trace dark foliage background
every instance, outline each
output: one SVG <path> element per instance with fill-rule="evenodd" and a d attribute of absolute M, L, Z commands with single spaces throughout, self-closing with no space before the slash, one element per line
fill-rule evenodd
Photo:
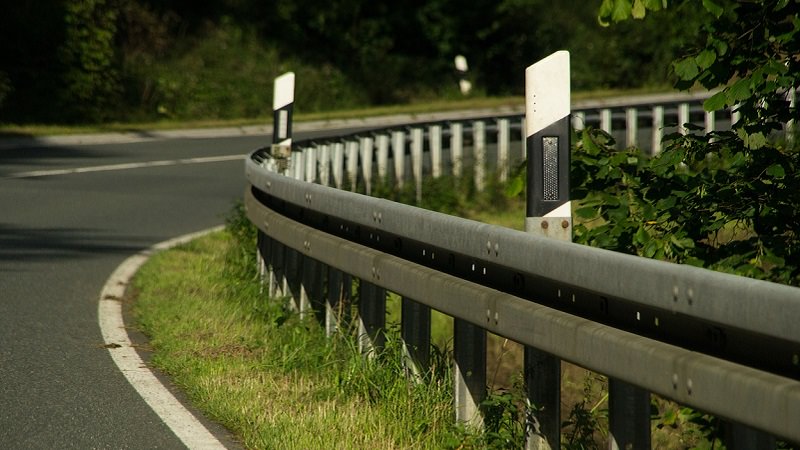
<path fill-rule="evenodd" d="M 187 119 L 247 117 L 267 114 L 273 76 L 290 69 L 298 73 L 298 106 L 306 111 L 407 102 L 457 96 L 453 60 L 458 53 L 467 56 L 476 95 L 522 94 L 524 67 L 558 49 L 569 49 L 573 54 L 573 87 L 577 90 L 663 86 L 669 81 L 668 64 L 685 44 L 696 41 L 698 17 L 688 8 L 674 7 L 657 18 L 602 28 L 596 17 L 601 2 L 525 0 L 409 0 L 400 2 L 384 0 L 211 0 L 202 2 L 168 0 L 3 0 L 6 4 L 0 17 L 0 123 L 90 123 L 168 118 Z"/>

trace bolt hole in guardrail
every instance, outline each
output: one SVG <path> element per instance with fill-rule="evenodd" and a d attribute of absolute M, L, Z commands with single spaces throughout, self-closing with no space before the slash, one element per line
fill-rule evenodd
<path fill-rule="evenodd" d="M 571 230 L 571 217 L 558 208 L 561 188 L 545 193 L 542 201 L 551 203 L 543 217 L 528 217 L 529 233 L 518 232 L 348 192 L 367 192 L 378 183 L 392 182 L 399 188 L 411 182 L 419 202 L 423 176 L 464 175 L 471 166 L 476 190 L 485 188 L 485 174 L 514 166 L 541 142 L 567 146 L 569 140 L 551 132 L 547 125 L 535 128 L 542 118 L 505 115 L 411 124 L 293 144 L 292 154 L 306 153 L 302 171 L 291 170 L 300 160 L 277 161 L 269 148 L 255 151 L 245 165 L 250 186 L 245 193 L 248 215 L 259 228 L 259 254 L 270 294 L 303 295 L 308 301 L 294 301 L 300 309 L 322 304 L 328 331 L 346 319 L 338 313 L 350 279 L 361 279 L 359 345 L 368 356 L 380 348 L 387 290 L 403 296 L 402 336 L 413 353 L 430 346 L 430 308 L 455 317 L 456 419 L 479 426 L 482 422 L 477 406 L 486 394 L 486 331 L 497 334 L 526 345 L 526 367 L 538 367 L 539 372 L 526 375 L 533 404 L 558 404 L 558 362 L 560 358 L 610 376 L 610 446 L 649 448 L 649 391 L 726 419 L 728 448 L 744 448 L 741 443 L 759 442 L 770 448 L 775 436 L 800 442 L 800 331 L 795 323 L 800 314 L 800 289 L 584 247 L 559 241 L 558 230 Z M 725 128 L 722 122 L 736 117 L 728 112 L 702 113 L 699 105 L 710 93 L 576 103 L 571 114 L 540 104 L 547 95 L 537 98 L 539 110 L 577 128 L 597 124 L 626 144 L 636 143 L 657 152 L 668 122 L 699 121 L 707 130 Z M 536 432 L 529 435 L 528 446 L 559 444 L 557 405 L 535 413 Z M 305 266 L 318 268 L 317 287 L 301 276 Z M 563 164 L 557 155 L 548 164 Z M 289 249 L 305 254 L 299 259 Z"/>

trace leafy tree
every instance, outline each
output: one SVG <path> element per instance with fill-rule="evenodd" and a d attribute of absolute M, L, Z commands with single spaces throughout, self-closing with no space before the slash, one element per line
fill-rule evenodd
<path fill-rule="evenodd" d="M 788 134 L 783 141 L 777 131 L 797 115 L 797 109 L 786 100 L 798 85 L 800 42 L 799 1 L 793 0 L 727 1 L 685 1 L 703 14 L 705 42 L 671 64 L 680 89 L 699 84 L 709 89 L 722 88 L 704 104 L 708 111 L 730 106 L 742 116 L 730 132 L 668 136 L 666 151 L 649 160 L 632 148 L 622 153 L 608 149 L 608 136 L 590 131 L 582 133 L 576 151 L 576 193 L 584 202 L 577 215 L 596 224 L 576 227 L 577 240 L 626 252 L 693 264 L 796 285 L 800 284 L 800 192 L 800 154 Z M 611 22 L 644 17 L 648 12 L 662 9 L 662 1 L 604 0 L 599 19 Z"/>
<path fill-rule="evenodd" d="M 61 106 L 68 119 L 82 121 L 103 121 L 113 116 L 120 100 L 122 92 L 119 71 L 119 61 L 115 45 L 118 8 L 113 0 L 77 0 L 67 2 L 65 18 L 66 28 L 65 40 L 59 51 L 59 59 L 65 68 L 63 78 L 65 88 L 62 92 Z"/>

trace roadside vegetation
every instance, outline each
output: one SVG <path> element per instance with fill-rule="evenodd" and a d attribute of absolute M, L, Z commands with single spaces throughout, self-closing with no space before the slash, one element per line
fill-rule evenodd
<path fill-rule="evenodd" d="M 452 421 L 451 380 L 444 360 L 425 375 L 423 383 L 411 383 L 405 377 L 398 340 L 391 332 L 385 350 L 374 359 L 362 358 L 348 329 L 328 340 L 322 328 L 311 319 L 302 320 L 279 299 L 267 299 L 257 281 L 252 253 L 255 244 L 237 230 L 226 230 L 158 255 L 142 269 L 135 281 L 136 299 L 134 310 L 138 325 L 150 338 L 150 344 L 155 350 L 152 363 L 168 374 L 207 415 L 228 427 L 247 448 L 447 448 L 460 441 L 462 433 Z"/>
<path fill-rule="evenodd" d="M 670 26 L 664 27 L 659 19 L 607 28 L 597 23 L 595 7 L 579 0 L 549 2 L 542 0 L 473 1 L 467 9 L 455 0 L 415 0 L 400 2 L 381 0 L 281 0 L 270 2 L 247 0 L 212 0 L 199 4 L 176 0 L 47 0 L 21 3 L 0 16 L 0 125 L 45 125 L 152 124 L 162 121 L 175 122 L 270 119 L 273 78 L 289 70 L 297 74 L 295 113 L 303 114 L 395 105 L 409 105 L 462 99 L 453 60 L 458 53 L 467 57 L 470 69 L 465 76 L 474 86 L 467 98 L 521 96 L 524 88 L 524 67 L 556 50 L 567 49 L 573 53 L 573 87 L 575 91 L 618 90 L 668 87 L 670 75 L 661 62 L 675 58 L 681 46 L 696 40 L 696 19 L 690 8 L 676 8 L 668 11 Z"/>

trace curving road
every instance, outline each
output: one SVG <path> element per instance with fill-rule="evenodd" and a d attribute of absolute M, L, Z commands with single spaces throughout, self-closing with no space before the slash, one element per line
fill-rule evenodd
<path fill-rule="evenodd" d="M 141 399 L 113 363 L 98 328 L 97 305 L 100 290 L 114 268 L 128 256 L 163 240 L 220 224 L 244 186 L 241 155 L 269 141 L 265 135 L 233 138 L 150 140 L 120 144 L 26 146 L 0 149 L 0 448 L 180 448 L 182 444 Z"/>

